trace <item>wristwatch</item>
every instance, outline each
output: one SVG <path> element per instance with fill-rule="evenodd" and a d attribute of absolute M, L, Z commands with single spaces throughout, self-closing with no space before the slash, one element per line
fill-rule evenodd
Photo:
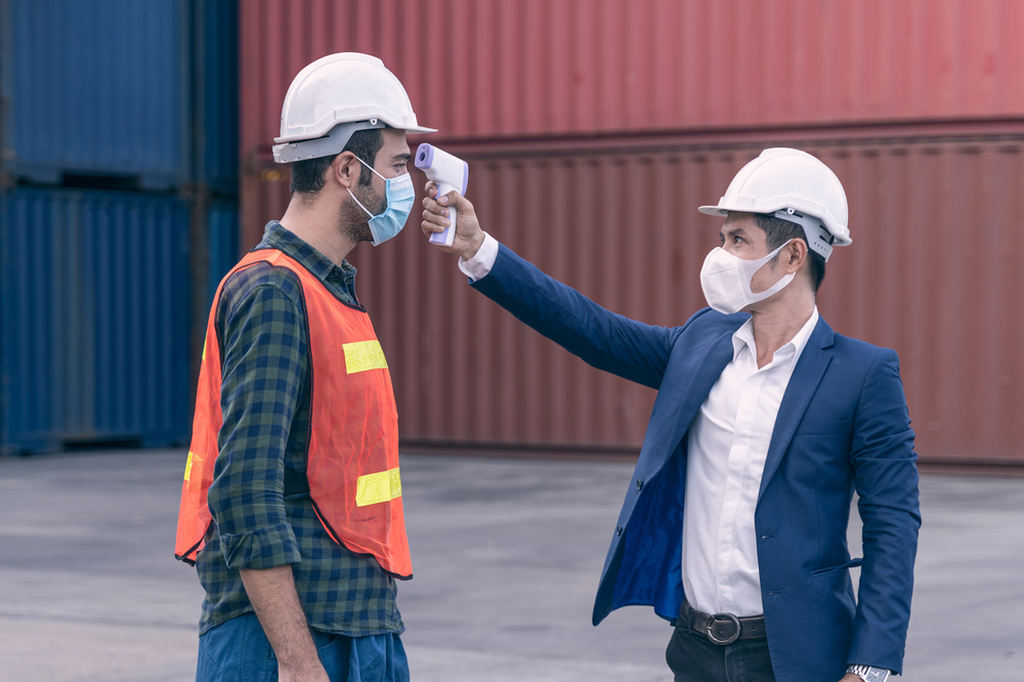
<path fill-rule="evenodd" d="M 854 674 L 858 676 L 865 682 L 886 682 L 892 672 L 888 669 L 864 665 L 854 664 L 848 666 L 846 670 L 847 674 Z"/>

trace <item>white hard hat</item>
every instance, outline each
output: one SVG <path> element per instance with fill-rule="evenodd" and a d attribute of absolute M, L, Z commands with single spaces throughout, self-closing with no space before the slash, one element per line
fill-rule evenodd
<path fill-rule="evenodd" d="M 796 148 L 767 148 L 756 158 L 746 164 L 735 176 L 717 205 L 699 206 L 699 212 L 710 215 L 726 215 L 731 211 L 770 214 L 795 222 L 803 226 L 811 248 L 828 259 L 833 245 L 844 246 L 852 243 L 848 227 L 848 206 L 845 192 L 839 179 L 831 169 L 816 157 Z"/>
<path fill-rule="evenodd" d="M 390 127 L 413 133 L 437 132 L 435 128 L 420 127 L 405 89 L 396 76 L 376 57 L 360 53 L 346 52 L 328 55 L 309 64 L 297 74 L 286 93 L 282 109 L 280 136 L 274 139 L 273 153 L 276 163 L 286 163 L 335 154 L 342 150 L 353 132 L 364 129 Z"/>

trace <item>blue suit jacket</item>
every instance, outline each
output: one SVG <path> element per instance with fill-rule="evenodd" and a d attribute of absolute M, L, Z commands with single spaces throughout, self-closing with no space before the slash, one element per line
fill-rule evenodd
<path fill-rule="evenodd" d="M 910 607 L 919 518 L 917 469 L 907 409 L 895 352 L 836 334 L 822 319 L 816 326 L 796 366 L 780 406 L 767 457 L 755 517 L 764 614 L 775 675 L 779 682 L 838 682 L 848 662 L 901 670 Z M 592 622 L 596 625 L 614 609 L 627 605 L 651 605 L 662 618 L 675 620 L 684 595 L 681 577 L 681 539 L 685 489 L 687 429 L 733 353 L 732 334 L 748 317 L 701 310 L 680 327 L 654 327 L 607 311 L 566 285 L 558 283 L 502 245 L 490 274 L 472 285 L 532 327 L 596 367 L 658 390 L 639 458 L 611 541 L 595 603 Z M 852 492 L 856 488 L 863 525 L 863 559 L 851 559 L 846 540 Z M 863 565 L 856 602 L 848 568 Z"/>

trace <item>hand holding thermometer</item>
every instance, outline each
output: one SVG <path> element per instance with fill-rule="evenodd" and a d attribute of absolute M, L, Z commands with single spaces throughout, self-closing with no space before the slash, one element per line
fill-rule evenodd
<path fill-rule="evenodd" d="M 455 189 L 464 196 L 468 183 L 468 164 L 463 160 L 428 143 L 421 143 L 417 148 L 414 165 L 424 171 L 428 179 L 436 183 L 438 191 L 437 199 Z M 450 226 L 442 232 L 432 234 L 428 240 L 432 243 L 451 247 L 456 232 L 457 212 L 454 206 L 448 206 Z"/>

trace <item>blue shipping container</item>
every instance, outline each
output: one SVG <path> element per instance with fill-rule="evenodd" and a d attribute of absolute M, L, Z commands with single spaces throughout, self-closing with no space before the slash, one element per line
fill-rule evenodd
<path fill-rule="evenodd" d="M 196 146 L 196 182 L 222 194 L 237 194 L 239 158 L 238 148 L 239 128 L 238 89 L 238 6 L 236 0 L 195 0 L 196 4 L 193 23 L 195 40 L 194 56 L 202 66 L 195 71 L 196 84 L 192 89 L 196 97 L 202 97 L 201 105 L 197 107 L 203 119 L 195 126 Z"/>
<path fill-rule="evenodd" d="M 217 288 L 222 278 L 240 259 L 239 248 L 239 211 L 237 201 L 227 200 L 215 200 L 209 210 L 207 223 L 208 237 L 207 302 L 211 305 Z"/>
<path fill-rule="evenodd" d="M 8 0 L 0 3 L 5 34 L 0 47 L 0 78 L 6 103 L 0 136 L 3 146 L 0 163 L 9 174 L 49 185 L 67 182 L 67 174 L 126 178 L 146 188 L 170 188 L 196 181 L 230 193 L 237 184 L 237 5 L 234 0 L 91 0 Z"/>
<path fill-rule="evenodd" d="M 96 191 L 17 189 L 0 197 L 0 364 L 0 445 L 6 451 L 53 451 L 68 445 L 120 441 L 150 446 L 184 443 L 189 431 L 191 391 L 189 372 L 189 328 L 188 213 L 184 204 L 175 197 Z"/>

